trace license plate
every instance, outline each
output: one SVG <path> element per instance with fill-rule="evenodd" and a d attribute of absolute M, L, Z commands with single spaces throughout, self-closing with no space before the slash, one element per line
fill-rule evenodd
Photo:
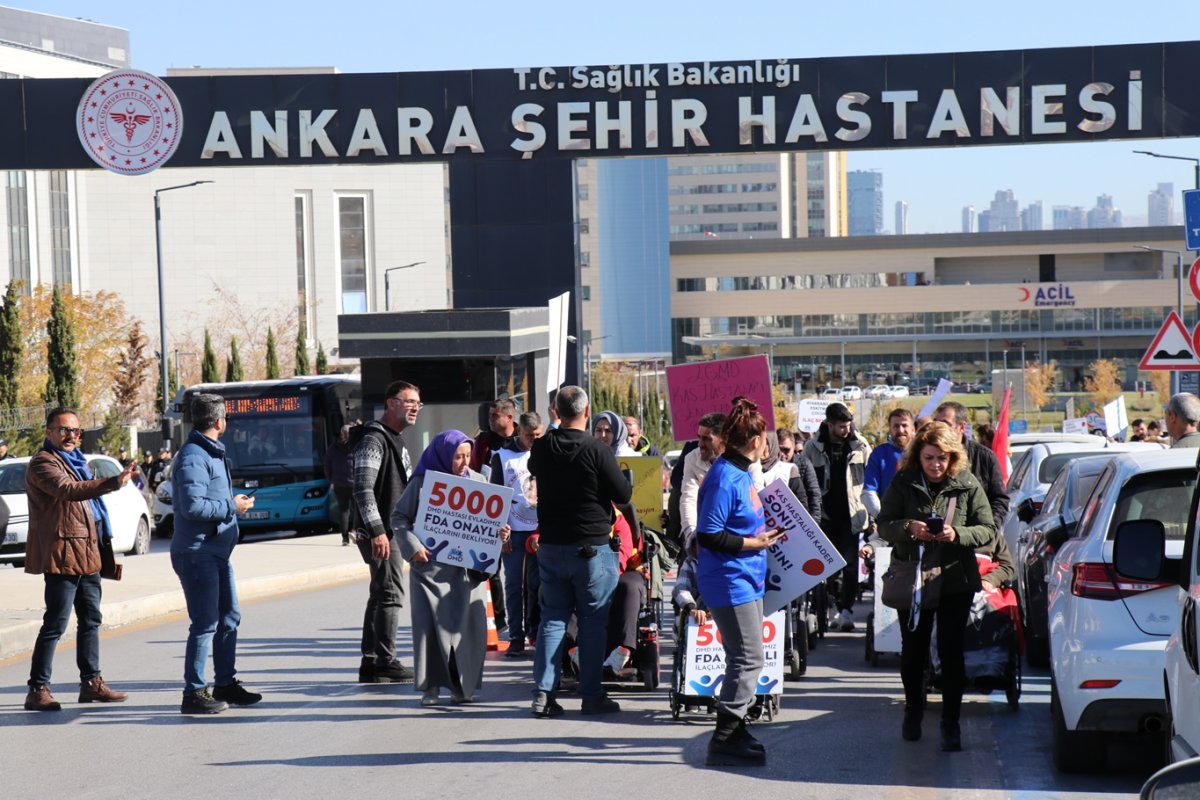
<path fill-rule="evenodd" d="M 269 511 L 248 511 L 243 516 L 244 519 L 249 520 L 260 520 L 269 518 Z"/>
<path fill-rule="evenodd" d="M 3 541 L 3 544 L 10 544 L 17 543 L 17 539 L 18 539 L 16 531 L 10 531 L 5 533 Z"/>

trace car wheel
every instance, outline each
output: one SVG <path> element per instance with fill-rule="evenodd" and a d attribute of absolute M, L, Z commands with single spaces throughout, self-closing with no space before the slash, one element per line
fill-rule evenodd
<path fill-rule="evenodd" d="M 1032 636 L 1027 629 L 1026 636 L 1026 650 L 1025 654 L 1026 660 L 1031 667 L 1040 668 L 1045 668 L 1049 666 L 1049 644 L 1046 640 Z"/>
<path fill-rule="evenodd" d="M 173 535 L 173 516 L 166 518 L 155 525 L 154 534 L 157 538 L 170 539 Z"/>
<path fill-rule="evenodd" d="M 1058 770 L 1068 773 L 1081 773 L 1102 769 L 1106 759 L 1103 749 L 1104 740 L 1100 735 L 1093 732 L 1070 731 L 1066 728 L 1064 716 L 1056 689 L 1052 683 L 1051 692 L 1051 709 L 1053 720 L 1053 733 L 1052 738 L 1054 763 Z"/>
<path fill-rule="evenodd" d="M 144 517 L 139 519 L 133 547 L 129 553 L 133 555 L 144 555 L 148 553 L 150 548 L 151 536 L 149 521 Z"/>

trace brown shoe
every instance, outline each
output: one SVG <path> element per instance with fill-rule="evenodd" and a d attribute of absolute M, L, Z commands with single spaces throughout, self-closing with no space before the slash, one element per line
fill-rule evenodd
<path fill-rule="evenodd" d="M 97 676 L 86 683 L 81 684 L 79 699 L 80 703 L 100 702 L 105 703 L 126 701 L 128 693 L 115 691 L 108 687 L 101 676 Z"/>
<path fill-rule="evenodd" d="M 30 686 L 24 705 L 25 710 L 32 711 L 56 711 L 61 710 L 61 704 L 54 699 L 47 684 Z"/>

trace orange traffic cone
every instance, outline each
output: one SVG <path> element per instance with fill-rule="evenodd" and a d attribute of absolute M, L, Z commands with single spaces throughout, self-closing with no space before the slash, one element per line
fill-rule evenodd
<path fill-rule="evenodd" d="M 486 601 L 487 628 L 486 651 L 500 651 L 500 642 L 494 616 L 494 609 L 490 587 L 490 578 L 487 584 Z"/>

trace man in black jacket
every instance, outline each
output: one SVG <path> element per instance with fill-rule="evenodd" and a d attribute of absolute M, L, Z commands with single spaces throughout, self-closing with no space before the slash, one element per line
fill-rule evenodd
<path fill-rule="evenodd" d="M 361 645 L 362 658 L 358 680 L 363 683 L 411 683 L 414 674 L 397 659 L 394 643 L 404 598 L 403 561 L 390 528 L 391 511 L 407 486 L 412 468 L 411 458 L 401 433 L 416 422 L 421 407 L 419 388 L 405 381 L 393 381 L 385 391 L 385 410 L 381 419 L 366 423 L 364 434 L 354 450 L 353 485 L 353 525 L 359 550 L 370 571 L 369 597 L 365 612 Z"/>
<path fill-rule="evenodd" d="M 944 422 L 957 431 L 965 447 L 969 462 L 970 470 L 982 486 L 988 498 L 997 530 L 999 530 L 1008 511 L 1009 499 L 1002 478 L 997 458 L 992 451 L 973 439 L 966 439 L 967 413 L 966 408 L 958 402 L 948 401 L 939 405 L 934 414 L 934 421 Z"/>
<path fill-rule="evenodd" d="M 533 443 L 528 468 L 538 484 L 539 565 L 541 613 L 534 668 L 536 692 L 531 711 L 535 717 L 559 716 L 564 712 L 553 696 L 561 673 L 563 638 L 572 613 L 578 624 L 579 687 L 584 715 L 617 712 L 620 706 L 604 694 L 601 683 L 609 609 L 618 578 L 617 552 L 610 544 L 615 505 L 626 505 L 631 498 L 631 485 L 622 473 L 610 448 L 589 433 L 590 406 L 586 392 L 576 385 L 560 388 L 555 401 L 561 425 Z"/>

